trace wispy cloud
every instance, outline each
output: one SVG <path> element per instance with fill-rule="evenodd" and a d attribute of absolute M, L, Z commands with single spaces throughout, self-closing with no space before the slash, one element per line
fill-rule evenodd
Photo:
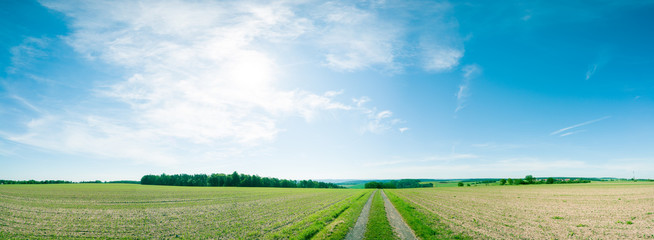
<path fill-rule="evenodd" d="M 47 57 L 47 53 L 43 50 L 50 44 L 50 39 L 44 38 L 26 37 L 20 45 L 14 47 L 9 50 L 11 54 L 11 65 L 7 69 L 7 73 L 15 73 L 19 69 L 27 66 L 32 62 L 39 59 Z"/>
<path fill-rule="evenodd" d="M 458 35 L 458 26 L 455 21 L 446 17 L 453 7 L 446 3 L 425 2 L 421 3 L 417 2 L 406 3 L 402 1 L 396 2 L 389 1 L 381 4 L 376 2 L 361 2 L 357 3 L 341 2 L 329 2 L 315 7 L 320 10 L 315 14 L 321 18 L 317 21 L 309 20 L 318 31 L 319 46 L 326 51 L 325 56 L 326 65 L 335 70 L 342 71 L 353 71 L 363 69 L 377 68 L 389 72 L 401 72 L 406 66 L 417 65 L 427 71 L 437 72 L 450 70 L 456 67 L 464 54 L 462 40 Z M 409 21 L 395 17 L 399 15 L 422 17 L 419 21 Z M 419 42 L 412 42 L 417 37 Z"/>
<path fill-rule="evenodd" d="M 318 12 L 323 16 L 324 25 L 318 26 L 324 28 L 323 33 L 320 37 L 320 46 L 328 52 L 325 55 L 326 65 L 336 70 L 345 71 L 351 71 L 368 68 L 375 66 L 381 66 L 388 69 L 395 69 L 399 67 L 395 60 L 396 52 L 399 48 L 398 44 L 402 35 L 400 28 L 390 21 L 385 21 L 372 9 L 364 9 L 345 2 L 329 2 L 319 7 L 322 11 Z"/>
<path fill-rule="evenodd" d="M 584 130 L 569 132 L 568 131 L 579 127 L 594 123 L 610 118 L 612 116 L 607 116 L 588 121 L 570 126 L 568 127 L 562 128 L 551 133 L 549 134 L 552 135 L 558 135 L 562 137 L 567 136 L 581 132 L 585 131 Z"/>
<path fill-rule="evenodd" d="M 367 124 L 363 127 L 363 132 L 380 133 L 385 132 L 389 130 L 395 125 L 402 121 L 396 118 L 392 118 L 393 114 L 392 112 L 387 110 L 379 111 L 375 109 L 367 109 L 368 115 L 368 119 Z"/>
<path fill-rule="evenodd" d="M 478 65 L 472 64 L 474 65 L 467 65 L 462 68 L 463 74 L 462 80 L 459 86 L 458 92 L 455 94 L 457 98 L 457 106 L 454 112 L 457 112 L 464 108 L 465 108 L 467 100 L 470 95 L 470 88 L 471 80 L 481 74 L 481 69 Z"/>
<path fill-rule="evenodd" d="M 352 100 L 355 104 L 358 107 L 362 107 L 363 105 L 371 100 L 369 97 L 363 96 L 364 97 L 357 98 L 353 98 Z"/>
<path fill-rule="evenodd" d="M 395 126 L 399 124 L 404 123 L 404 121 L 398 118 L 393 117 L 393 112 L 389 110 L 379 110 L 375 107 L 367 107 L 366 104 L 372 100 L 365 96 L 363 96 L 359 98 L 353 98 L 352 100 L 355 104 L 354 110 L 367 115 L 367 119 L 366 119 L 364 124 L 361 128 L 361 132 L 364 133 L 368 132 L 372 133 L 379 134 L 386 132 L 390 130 Z M 401 127 L 397 129 L 402 133 L 410 128 L 405 127 Z"/>
<path fill-rule="evenodd" d="M 439 46 L 430 46 L 426 52 L 424 63 L 424 68 L 429 71 L 436 71 L 434 72 L 450 70 L 459 65 L 459 60 L 464 56 L 463 50 L 451 48 Z"/>
<path fill-rule="evenodd" d="M 39 108 L 34 105 L 25 99 L 19 96 L 15 95 L 11 95 L 10 98 L 12 98 L 19 102 L 23 105 L 27 107 L 31 110 L 38 113 L 42 113 L 43 111 Z"/>
<path fill-rule="evenodd" d="M 597 64 L 592 64 L 592 66 L 591 64 L 586 72 L 586 80 L 588 80 L 594 75 L 597 70 L 598 66 Z"/>
<path fill-rule="evenodd" d="M 583 132 L 587 131 L 585 130 L 577 130 L 579 131 L 566 132 L 559 135 L 562 137 L 567 136 Z"/>
<path fill-rule="evenodd" d="M 610 54 L 609 54 L 608 50 L 604 49 L 604 50 L 600 51 L 597 58 L 594 63 L 589 65 L 585 75 L 585 79 L 588 80 L 594 76 L 597 71 L 608 63 L 610 58 Z"/>

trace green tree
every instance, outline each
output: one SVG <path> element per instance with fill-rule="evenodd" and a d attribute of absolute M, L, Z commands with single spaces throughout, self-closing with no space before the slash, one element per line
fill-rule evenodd
<path fill-rule="evenodd" d="M 532 175 L 527 175 L 525 178 L 526 185 L 527 184 L 532 184 L 534 183 L 534 179 Z"/>
<path fill-rule="evenodd" d="M 509 185 L 513 185 L 514 184 L 514 180 L 510 178 L 509 177 L 507 182 Z"/>
<path fill-rule="evenodd" d="M 464 183 L 462 182 L 458 182 L 458 184 L 456 184 L 460 187 L 463 187 L 464 185 Z"/>
<path fill-rule="evenodd" d="M 261 177 L 257 175 L 253 175 L 251 178 L 251 185 L 254 187 L 260 187 L 262 186 L 261 181 Z"/>
<path fill-rule="evenodd" d="M 235 171 L 231 174 L 231 179 L 230 186 L 239 186 L 241 181 L 240 178 L 239 174 Z"/>
<path fill-rule="evenodd" d="M 383 183 L 382 188 L 391 189 L 393 189 L 397 188 L 397 187 L 394 181 L 389 182 Z"/>
<path fill-rule="evenodd" d="M 546 184 L 553 184 L 554 183 L 554 179 L 552 177 L 548 177 L 550 178 L 547 178 Z"/>
<path fill-rule="evenodd" d="M 500 179 L 500 185 L 505 185 L 507 181 L 506 179 Z"/>
<path fill-rule="evenodd" d="M 364 185 L 366 189 L 367 188 L 381 188 L 383 187 L 383 183 L 374 181 L 370 182 L 369 182 Z"/>

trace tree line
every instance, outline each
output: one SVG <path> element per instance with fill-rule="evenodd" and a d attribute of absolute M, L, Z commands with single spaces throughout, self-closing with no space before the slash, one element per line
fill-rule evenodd
<path fill-rule="evenodd" d="M 404 179 L 400 180 L 394 180 L 387 182 L 379 182 L 375 181 L 369 182 L 365 184 L 365 188 L 384 188 L 388 189 L 401 188 L 414 188 L 429 187 L 433 187 L 433 183 L 420 183 L 420 180 L 414 179 Z"/>
<path fill-rule="evenodd" d="M 146 175 L 141 178 L 141 184 L 146 185 L 159 185 L 182 186 L 207 186 L 226 187 L 230 186 L 239 187 L 270 187 L 293 188 L 345 188 L 333 183 L 328 183 L 310 180 L 302 180 L 300 181 L 267 177 L 261 177 L 257 175 L 240 174 L 235 171 L 231 174 L 214 173 L 210 175 L 202 174 L 196 174 L 192 175 L 186 174 L 179 174 L 169 175 L 165 174 L 157 175 Z"/>
<path fill-rule="evenodd" d="M 0 184 L 67 184 L 88 183 L 123 183 L 136 184 L 140 184 L 140 181 L 127 180 L 107 181 L 96 180 L 92 181 L 83 181 L 77 182 L 62 180 L 44 180 L 40 181 L 34 180 L 1 180 L 0 178 Z"/>
<path fill-rule="evenodd" d="M 518 185 L 541 184 L 556 184 L 577 183 L 590 183 L 592 180 L 584 179 L 557 179 L 550 177 L 546 179 L 535 179 L 532 175 L 528 175 L 523 179 L 513 179 L 509 178 L 508 179 L 500 179 L 499 182 L 500 185 Z"/>
<path fill-rule="evenodd" d="M 45 180 L 41 181 L 33 180 L 0 180 L 0 184 L 56 184 L 73 183 L 72 181 L 56 180 Z"/>

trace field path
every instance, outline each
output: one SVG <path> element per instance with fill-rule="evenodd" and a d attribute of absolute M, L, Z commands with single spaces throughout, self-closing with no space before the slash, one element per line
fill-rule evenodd
<path fill-rule="evenodd" d="M 387 197 L 384 191 L 382 189 L 381 194 L 384 201 L 385 208 L 389 222 L 398 237 L 403 240 L 416 240 L 418 239 L 415 234 L 412 230 L 404 221 L 402 217 Z"/>
<path fill-rule="evenodd" d="M 373 198 L 375 195 L 377 190 L 375 190 L 370 196 L 364 207 L 361 212 L 361 213 L 356 222 L 354 228 L 350 230 L 350 232 L 346 235 L 345 239 L 348 240 L 360 240 L 364 238 L 365 230 L 366 232 L 366 225 L 368 221 L 369 214 L 371 207 Z"/>

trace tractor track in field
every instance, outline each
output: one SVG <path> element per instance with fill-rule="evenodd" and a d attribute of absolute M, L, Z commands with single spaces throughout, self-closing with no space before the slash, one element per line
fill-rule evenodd
<path fill-rule="evenodd" d="M 361 212 L 361 213 L 356 222 L 354 227 L 348 233 L 345 238 L 347 240 L 359 240 L 363 239 L 366 231 L 366 227 L 368 220 L 371 207 L 373 198 L 378 190 L 375 190 L 370 196 L 364 207 Z"/>
<path fill-rule="evenodd" d="M 418 239 L 413 231 L 406 223 L 401 216 L 397 210 L 390 201 L 383 190 L 381 190 L 381 194 L 384 201 L 385 208 L 389 222 L 395 233 L 400 239 L 405 240 L 416 240 Z"/>

